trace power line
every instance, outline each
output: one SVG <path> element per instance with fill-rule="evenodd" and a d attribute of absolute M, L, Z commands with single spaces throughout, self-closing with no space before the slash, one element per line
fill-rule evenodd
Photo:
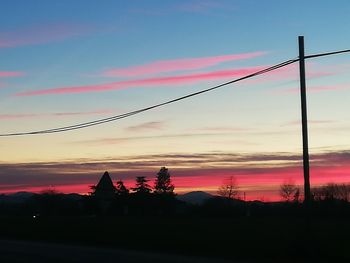
<path fill-rule="evenodd" d="M 337 54 L 346 53 L 350 52 L 350 49 L 345 50 L 336 51 L 332 52 L 322 53 L 311 55 L 306 56 L 303 58 L 307 59 L 319 57 L 333 55 Z"/>
<path fill-rule="evenodd" d="M 62 132 L 80 129 L 98 125 L 119 120 L 147 111 L 160 107 L 195 96 L 232 84 L 243 80 L 267 73 L 268 72 L 278 69 L 299 61 L 299 57 L 295 59 L 291 59 L 272 66 L 248 75 L 217 85 L 213 87 L 196 92 L 174 99 L 137 110 L 118 115 L 113 116 L 106 118 L 96 120 L 72 125 L 49 129 L 33 131 L 25 132 L 10 133 L 0 134 L 0 137 L 19 136 L 26 135 L 30 135 L 45 134 Z M 332 55 L 350 52 L 350 49 L 316 54 L 305 56 L 304 59 L 309 59 L 319 57 Z"/>
<path fill-rule="evenodd" d="M 214 86 L 213 87 L 196 92 L 161 103 L 157 104 L 137 110 L 118 115 L 113 116 L 88 122 L 81 123 L 73 125 L 49 129 L 35 131 L 23 132 L 12 133 L 0 134 L 0 137 L 18 136 L 29 135 L 45 134 L 62 132 L 80 129 L 98 125 L 109 122 L 111 122 L 126 118 L 137 114 L 157 108 L 189 98 L 195 96 L 232 84 L 240 81 L 264 74 L 271 71 L 284 67 L 296 62 L 300 59 L 291 59 L 280 63 L 264 69 L 242 77 Z"/>

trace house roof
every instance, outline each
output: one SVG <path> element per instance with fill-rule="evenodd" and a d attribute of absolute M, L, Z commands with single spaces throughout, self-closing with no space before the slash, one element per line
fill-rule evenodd
<path fill-rule="evenodd" d="M 114 186 L 112 181 L 110 177 L 108 172 L 106 171 L 101 178 L 96 186 L 96 190 L 101 191 L 101 190 L 104 191 L 115 190 L 115 186 Z"/>

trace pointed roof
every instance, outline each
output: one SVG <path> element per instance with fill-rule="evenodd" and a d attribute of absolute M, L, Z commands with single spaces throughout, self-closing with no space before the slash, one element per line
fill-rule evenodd
<path fill-rule="evenodd" d="M 106 171 L 101 178 L 96 186 L 96 190 L 99 191 L 106 191 L 115 190 L 115 186 L 114 186 L 112 181 L 110 177 L 108 172 Z"/>

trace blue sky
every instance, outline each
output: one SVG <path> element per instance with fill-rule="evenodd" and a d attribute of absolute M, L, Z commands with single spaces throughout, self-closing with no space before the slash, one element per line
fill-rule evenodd
<path fill-rule="evenodd" d="M 348 1 L 228 1 L 115 1 L 12 1 L 3 0 L 1 4 L 0 31 L 0 125 L 1 133 L 34 130 L 67 125 L 109 116 L 157 103 L 209 87 L 254 71 L 297 56 L 297 36 L 304 35 L 307 54 L 350 48 L 348 33 L 350 5 Z M 301 148 L 299 120 L 298 73 L 296 64 L 281 72 L 271 73 L 251 81 L 234 85 L 188 100 L 111 124 L 63 134 L 9 138 L 1 138 L 1 161 L 7 165 L 20 163 L 73 161 L 86 158 L 97 161 L 107 158 L 130 158 L 158 154 L 203 154 L 213 152 L 258 154 L 268 152 L 299 153 Z M 348 132 L 350 125 L 348 116 L 349 80 L 349 54 L 307 61 L 311 153 L 319 154 L 326 151 L 343 151 L 349 149 Z M 72 94 L 67 89 L 78 87 L 83 90 Z M 155 166 L 167 165 L 158 159 Z M 299 182 L 299 174 L 290 175 Z M 97 87 L 93 93 L 89 91 L 92 85 Z M 69 184 L 69 176 L 61 184 Z M 106 91 L 106 86 L 113 86 L 113 90 Z M 229 171 L 235 175 L 234 164 Z M 287 179 L 281 176 L 275 183 Z M 203 73 L 211 76 L 200 79 Z M 182 167 L 174 165 L 175 171 Z M 155 68 L 150 74 L 148 68 Z M 220 183 L 222 175 L 215 182 Z"/>

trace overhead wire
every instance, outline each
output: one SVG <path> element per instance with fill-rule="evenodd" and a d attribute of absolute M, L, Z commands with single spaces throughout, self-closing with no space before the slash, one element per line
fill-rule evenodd
<path fill-rule="evenodd" d="M 39 133 L 44 133 L 42 132 L 49 133 L 69 130 L 73 129 L 89 127 L 95 125 L 103 124 L 103 123 L 117 120 L 131 116 L 157 107 L 163 106 L 167 104 L 203 93 L 234 83 L 254 76 L 263 74 L 268 72 L 288 65 L 298 61 L 300 59 L 291 59 L 273 66 L 238 79 L 221 84 L 208 89 L 197 92 L 172 100 L 149 107 L 134 111 L 123 114 L 102 119 L 84 123 L 63 127 L 54 129 L 39 131 Z M 305 55 L 304 59 L 314 58 L 319 57 L 344 53 L 350 52 L 350 48 L 346 50 L 343 50 L 331 52 L 315 54 L 306 56 Z"/>
<path fill-rule="evenodd" d="M 228 85 L 247 79 L 270 72 L 271 71 L 281 68 L 294 63 L 300 59 L 296 58 L 285 61 L 255 72 L 244 76 L 221 84 L 180 97 L 147 107 L 132 111 L 122 114 L 109 117 L 87 122 L 66 126 L 56 128 L 33 131 L 23 132 L 8 133 L 0 134 L 0 137 L 18 136 L 29 135 L 47 134 L 54 133 L 63 132 L 85 128 L 102 124 L 115 121 L 129 117 L 147 111 L 160 107 L 173 103 L 195 96 L 211 91 L 215 90 Z"/>
<path fill-rule="evenodd" d="M 62 132 L 85 128 L 109 122 L 111 122 L 126 118 L 146 111 L 160 107 L 182 100 L 205 93 L 240 81 L 260 75 L 264 74 L 271 71 L 278 69 L 299 61 L 299 57 L 295 59 L 291 59 L 272 66 L 245 76 L 217 85 L 213 87 L 196 92 L 174 99 L 166 101 L 162 103 L 157 104 L 137 110 L 118 115 L 82 123 L 72 125 L 49 129 L 39 130 L 35 131 L 23 132 L 8 133 L 0 134 L 0 137 L 17 136 L 28 135 L 45 134 Z M 305 56 L 304 59 L 308 59 L 350 52 L 350 49 L 316 54 Z"/>
<path fill-rule="evenodd" d="M 306 59 L 308 59 L 313 58 L 326 56 L 339 54 L 343 53 L 347 53 L 350 52 L 350 49 L 346 49 L 348 50 L 343 50 L 331 52 L 323 53 L 316 54 L 305 56 L 303 57 Z"/>

